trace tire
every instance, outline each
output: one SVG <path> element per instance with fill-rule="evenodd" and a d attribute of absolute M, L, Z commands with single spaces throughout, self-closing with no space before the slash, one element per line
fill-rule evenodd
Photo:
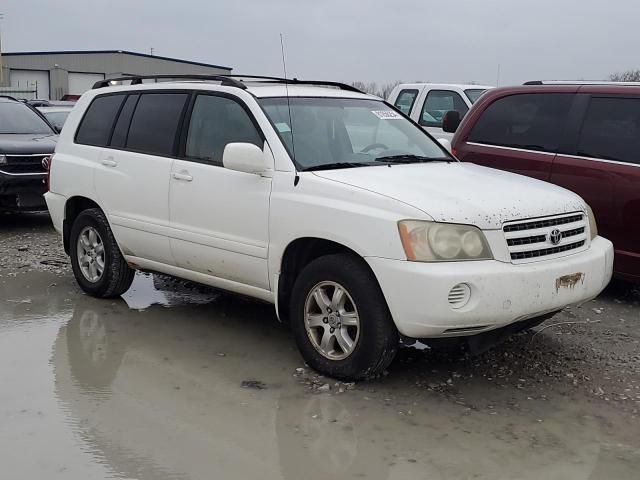
<path fill-rule="evenodd" d="M 298 347 L 307 364 L 319 372 L 340 380 L 361 380 L 375 377 L 383 373 L 395 356 L 399 345 L 399 336 L 381 290 L 373 274 L 361 258 L 345 254 L 322 256 L 307 265 L 295 281 L 291 299 L 290 312 L 291 326 Z M 328 300 L 334 301 L 335 290 L 341 288 L 344 307 L 323 309 L 318 302 L 318 288 L 325 293 L 319 295 L 326 305 Z M 358 322 L 357 330 L 352 326 L 346 327 L 351 344 L 345 342 L 343 333 L 348 321 L 349 325 Z M 330 330 L 332 336 L 341 335 L 324 344 L 323 340 Z M 307 327 L 307 312 L 313 325 L 313 329 Z M 343 344 L 353 346 L 342 349 Z M 322 349 L 323 344 L 330 347 Z M 338 310 L 344 313 L 336 315 Z"/>
<path fill-rule="evenodd" d="M 70 237 L 70 254 L 73 272 L 77 282 L 84 292 L 92 296 L 100 298 L 110 298 L 117 297 L 128 290 L 132 283 L 135 271 L 129 267 L 121 253 L 104 213 L 99 208 L 85 210 L 79 214 L 72 226 Z M 85 274 L 79 260 L 79 244 L 82 235 L 93 230 L 98 236 L 98 245 L 102 245 L 101 255 L 103 259 L 102 272 L 98 277 L 91 280 Z"/>

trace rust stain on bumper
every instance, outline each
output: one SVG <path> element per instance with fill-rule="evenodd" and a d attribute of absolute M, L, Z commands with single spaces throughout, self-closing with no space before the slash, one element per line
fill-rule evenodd
<path fill-rule="evenodd" d="M 567 288 L 572 289 L 579 283 L 577 282 L 584 283 L 585 274 L 581 272 L 572 274 L 565 275 L 556 279 L 556 292 L 558 292 L 560 288 Z"/>

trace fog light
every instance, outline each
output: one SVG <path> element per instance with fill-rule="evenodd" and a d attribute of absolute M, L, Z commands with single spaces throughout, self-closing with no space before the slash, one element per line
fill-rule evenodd
<path fill-rule="evenodd" d="M 454 286 L 450 291 L 448 295 L 448 301 L 451 306 L 455 309 L 459 309 L 465 306 L 469 302 L 471 294 L 471 290 L 469 286 L 465 283 L 461 283 Z"/>

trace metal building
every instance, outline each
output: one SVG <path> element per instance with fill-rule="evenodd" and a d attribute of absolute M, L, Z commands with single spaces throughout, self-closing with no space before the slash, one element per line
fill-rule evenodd
<path fill-rule="evenodd" d="M 228 67 L 172 58 L 119 50 L 102 50 L 100 51 L 76 51 L 24 52 L 2 53 L 0 60 L 0 93 L 8 93 L 22 98 L 59 100 L 66 95 L 80 95 L 91 88 L 97 80 L 125 75 L 166 74 L 219 74 L 230 73 L 232 69 Z"/>

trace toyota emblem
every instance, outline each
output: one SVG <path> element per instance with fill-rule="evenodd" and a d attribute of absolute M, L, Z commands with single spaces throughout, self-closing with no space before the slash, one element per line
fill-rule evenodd
<path fill-rule="evenodd" d="M 555 229 L 549 233 L 549 242 L 553 245 L 558 245 L 562 239 L 562 234 L 560 230 L 556 229 Z"/>

